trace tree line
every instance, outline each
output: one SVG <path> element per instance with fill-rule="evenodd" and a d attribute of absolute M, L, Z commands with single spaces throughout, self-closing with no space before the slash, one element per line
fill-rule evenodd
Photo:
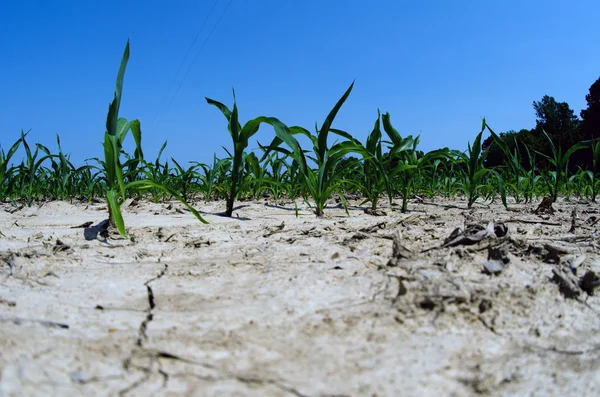
<path fill-rule="evenodd" d="M 544 133 L 548 135 L 556 147 L 565 151 L 579 142 L 589 142 L 600 137 L 600 77 L 589 87 L 589 92 L 586 96 L 587 108 L 581 111 L 579 118 L 566 102 L 557 102 L 554 97 L 546 95 L 539 101 L 534 101 L 533 106 L 536 116 L 536 126 L 531 129 L 512 130 L 500 133 L 499 135 L 512 151 L 517 150 L 521 155 L 521 166 L 528 168 L 531 163 L 527 155 L 535 156 L 535 162 L 539 168 L 545 168 L 548 164 L 545 155 L 550 156 L 552 151 L 551 145 Z M 482 144 L 486 156 L 485 163 L 487 167 L 506 165 L 506 156 L 490 135 Z M 573 172 L 579 168 L 586 169 L 592 169 L 592 149 L 577 150 L 570 158 L 569 169 Z"/>

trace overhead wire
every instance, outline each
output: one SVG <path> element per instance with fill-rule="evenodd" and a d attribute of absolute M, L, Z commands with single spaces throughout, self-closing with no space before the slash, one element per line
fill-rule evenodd
<path fill-rule="evenodd" d="M 176 73 L 173 78 L 169 86 L 167 91 L 164 96 L 152 122 L 151 127 L 152 130 L 157 127 L 156 123 L 160 116 L 169 95 L 178 77 L 181 70 L 193 48 L 200 34 L 204 28 L 212 13 L 214 9 L 220 0 L 215 0 L 210 10 L 197 32 L 192 42 L 178 68 Z"/>
<path fill-rule="evenodd" d="M 176 89 L 172 97 L 161 116 L 158 116 L 158 121 L 155 128 L 159 127 L 162 120 L 162 116 L 170 107 L 182 86 L 193 67 L 198 59 L 204 48 L 212 36 L 225 14 L 232 4 L 233 0 L 230 0 L 227 5 L 224 9 L 198 51 L 192 62 L 189 66 L 185 74 Z M 215 4 L 220 0 L 217 0 L 210 11 L 209 16 L 213 9 Z M 187 58 L 188 53 L 186 57 L 182 63 L 180 69 Z M 196 40 L 195 38 L 194 44 Z"/>

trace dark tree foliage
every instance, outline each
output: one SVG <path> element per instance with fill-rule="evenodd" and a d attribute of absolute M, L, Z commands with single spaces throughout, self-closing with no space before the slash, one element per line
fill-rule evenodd
<path fill-rule="evenodd" d="M 528 169 L 529 165 L 529 161 L 527 155 L 527 150 L 525 146 L 531 151 L 534 147 L 538 148 L 538 143 L 536 139 L 536 130 L 521 129 L 519 132 L 512 130 L 498 134 L 507 144 L 511 151 L 514 152 L 516 146 L 517 147 L 521 157 L 521 165 Z M 493 141 L 492 135 L 485 139 L 482 145 L 483 150 L 488 150 L 488 154 L 484 161 L 485 167 L 490 167 L 503 165 L 505 160 L 505 155 Z"/>
<path fill-rule="evenodd" d="M 539 101 L 534 101 L 533 105 L 536 116 L 536 126 L 532 129 L 522 129 L 517 132 L 513 130 L 499 134 L 513 152 L 517 145 L 521 158 L 521 166 L 529 168 L 529 160 L 525 146 L 533 156 L 537 152 L 551 155 L 551 149 L 548 141 L 543 132 L 548 134 L 556 147 L 561 147 L 565 150 L 584 139 L 581 133 L 581 122 L 566 102 L 557 102 L 553 97 L 546 95 Z M 504 164 L 505 157 L 501 150 L 495 145 L 491 136 L 483 142 L 483 148 L 489 150 L 485 162 L 486 166 L 496 166 Z M 571 158 L 570 168 L 574 169 L 578 166 L 584 166 L 590 161 L 586 157 L 585 151 L 578 151 Z M 540 155 L 535 156 L 537 165 L 542 168 L 547 165 L 547 161 Z"/>
<path fill-rule="evenodd" d="M 600 137 L 600 78 L 594 82 L 589 89 L 589 94 L 586 95 L 587 109 L 582 110 L 580 114 L 582 119 L 581 126 L 581 135 L 583 139 L 587 140 Z"/>
<path fill-rule="evenodd" d="M 535 130 L 541 129 L 545 130 L 547 134 L 563 146 L 570 146 L 570 143 L 576 143 L 580 121 L 573 111 L 566 102 L 558 102 L 552 97 L 545 95 L 540 102 L 534 101 L 533 105 L 537 117 Z"/>

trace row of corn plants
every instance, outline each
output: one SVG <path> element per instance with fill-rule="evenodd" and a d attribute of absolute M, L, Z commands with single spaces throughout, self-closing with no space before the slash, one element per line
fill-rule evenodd
<path fill-rule="evenodd" d="M 360 199 L 359 205 L 373 212 L 384 202 L 393 206 L 398 199 L 400 210 L 409 211 L 410 199 L 415 196 L 463 198 L 469 208 L 478 202 L 490 202 L 499 198 L 506 207 L 510 196 L 514 202 L 531 202 L 543 196 L 596 200 L 600 186 L 600 140 L 579 143 L 569 148 L 558 147 L 546 134 L 552 149 L 551 156 L 516 146 L 513 150 L 484 122 L 465 152 L 446 148 L 424 153 L 418 149 L 420 136 L 403 135 L 392 125 L 390 113 L 378 113 L 371 132 L 363 144 L 348 132 L 333 127 L 334 120 L 353 90 L 353 82 L 313 132 L 301 126 L 289 126 L 275 117 L 259 116 L 241 124 L 234 92 L 232 109 L 218 101 L 206 98 L 207 103 L 217 108 L 225 118 L 232 145 L 222 158 L 215 156 L 211 164 L 192 162 L 187 165 L 172 159 L 162 159 L 165 143 L 154 160 L 147 160 L 142 149 L 142 130 L 140 121 L 119 117 L 125 72 L 129 57 L 128 41 L 118 71 L 114 97 L 109 107 L 103 144 L 104 158 L 91 158 L 82 166 L 75 166 L 63 151 L 57 135 L 57 153 L 52 153 L 46 145 L 28 143 L 26 131 L 5 151 L 0 145 L 0 201 L 29 206 L 36 202 L 49 200 L 106 201 L 109 221 L 125 237 L 127 233 L 121 211 L 122 202 L 131 197 L 143 197 L 156 202 L 175 199 L 183 203 L 199 221 L 206 222 L 191 202 L 225 199 L 225 216 L 232 216 L 236 200 L 270 198 L 305 202 L 314 209 L 316 216 L 322 216 L 335 197 L 348 212 L 348 196 Z M 488 168 L 484 164 L 486 154 L 481 145 L 483 135 L 488 131 L 506 156 L 505 167 Z M 570 173 L 568 165 L 570 157 L 579 150 L 590 150 L 593 157 L 593 168 Z M 249 149 L 250 140 L 262 125 L 273 130 L 273 141 L 254 150 Z M 132 136 L 135 148 L 133 153 L 126 153 L 123 146 L 127 136 Z M 545 158 L 549 165 L 543 169 L 538 168 L 536 159 Z M 20 149 L 25 153 L 21 163 L 15 161 L 15 155 Z"/>

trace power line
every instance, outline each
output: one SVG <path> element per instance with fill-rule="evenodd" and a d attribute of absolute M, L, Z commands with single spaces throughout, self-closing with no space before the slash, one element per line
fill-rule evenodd
<path fill-rule="evenodd" d="M 215 0 L 210 10 L 196 34 L 182 61 L 179 66 L 176 73 L 173 78 L 161 102 L 158 112 L 157 111 L 152 124 L 153 128 L 157 127 L 156 123 L 170 93 L 175 84 L 176 80 L 180 73 L 184 64 L 188 58 L 200 34 L 203 30 L 206 24 L 220 0 Z"/>
<path fill-rule="evenodd" d="M 200 55 L 205 46 L 213 34 L 222 19 L 229 8 L 233 1 L 234 0 L 230 0 L 229 2 L 223 11 L 215 24 L 207 37 L 201 46 L 193 61 L 190 65 L 182 80 L 180 82 L 174 94 L 166 108 L 167 109 L 170 107 L 184 82 Z M 156 129 L 160 124 L 161 120 L 159 119 L 158 124 L 157 122 Z"/>

